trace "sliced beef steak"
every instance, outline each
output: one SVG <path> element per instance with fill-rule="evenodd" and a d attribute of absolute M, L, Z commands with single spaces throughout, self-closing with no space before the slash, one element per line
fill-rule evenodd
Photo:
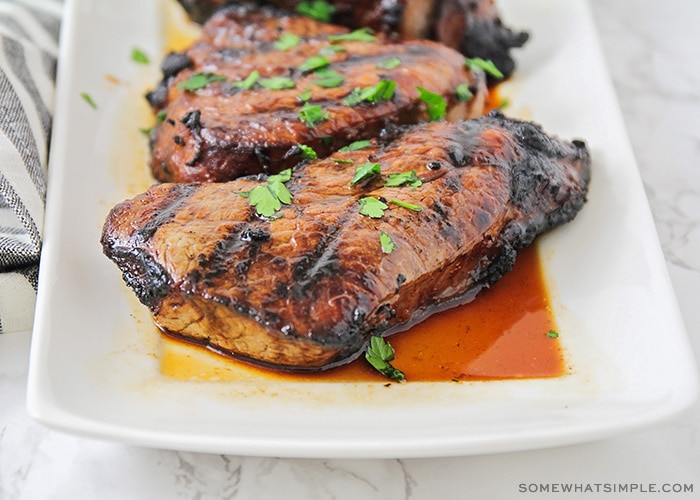
<path fill-rule="evenodd" d="M 287 369 L 306 370 L 321 369 L 350 360 L 360 352 L 371 335 L 386 335 L 403 329 L 439 309 L 468 301 L 511 269 L 518 249 L 531 243 L 537 234 L 573 219 L 585 201 L 591 164 L 583 142 L 565 142 L 547 135 L 535 124 L 506 119 L 500 112 L 485 117 L 456 123 L 436 122 L 390 131 L 367 147 L 299 165 L 285 185 L 294 197 L 272 217 L 261 217 L 251 205 L 252 189 L 273 184 L 263 176 L 249 177 L 226 183 L 156 185 L 144 194 L 116 206 L 107 219 L 102 238 L 104 253 L 120 267 L 126 280 L 163 330 L 260 364 Z M 357 168 L 378 165 L 353 183 Z"/>
<path fill-rule="evenodd" d="M 156 179 L 167 182 L 220 182 L 251 174 L 278 172 L 299 162 L 304 154 L 298 145 L 311 146 L 321 158 L 354 141 L 373 137 L 389 124 L 414 124 L 431 119 L 432 99 L 443 100 L 448 120 L 462 119 L 482 114 L 486 95 L 485 76 L 481 71 L 469 71 L 461 53 L 436 43 L 427 41 L 399 41 L 381 34 L 355 33 L 349 37 L 347 28 L 318 22 L 304 16 L 286 15 L 277 10 L 230 7 L 218 12 L 206 25 L 202 37 L 186 53 L 171 55 L 164 64 L 164 82 L 148 96 L 163 121 L 153 129 L 151 167 Z"/>
<path fill-rule="evenodd" d="M 331 8 L 313 10 L 314 0 L 260 0 L 260 4 L 269 4 L 293 11 L 309 12 L 320 17 L 327 15 L 332 22 L 353 28 L 368 27 L 380 32 L 395 33 L 406 39 L 432 39 L 458 50 L 468 57 L 478 57 L 492 61 L 507 78 L 514 70 L 515 64 L 510 53 L 511 49 L 521 47 L 526 43 L 529 35 L 525 32 L 512 30 L 503 23 L 494 0 L 333 0 L 325 3 Z M 235 0 L 178 0 L 195 21 L 203 22 L 224 5 L 239 3 Z"/>

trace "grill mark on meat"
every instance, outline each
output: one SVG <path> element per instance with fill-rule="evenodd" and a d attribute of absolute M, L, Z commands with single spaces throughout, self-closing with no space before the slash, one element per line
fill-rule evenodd
<path fill-rule="evenodd" d="M 347 361 L 361 351 L 370 334 L 387 335 L 400 330 L 442 308 L 470 300 L 481 290 L 491 285 L 512 267 L 517 251 L 543 231 L 572 219 L 584 204 L 591 162 L 583 142 L 565 143 L 557 139 L 537 137 L 542 129 L 495 113 L 488 117 L 454 124 L 438 122 L 391 131 L 394 141 L 388 144 L 376 139 L 368 149 L 335 155 L 358 163 L 371 156 L 382 166 L 382 173 L 417 171 L 424 184 L 418 188 L 383 186 L 382 180 L 355 187 L 349 185 L 355 168 L 328 160 L 309 161 L 299 166 L 287 185 L 294 198 L 275 220 L 261 220 L 238 193 L 252 190 L 263 178 L 245 178 L 223 184 L 195 184 L 171 224 L 161 224 L 146 244 L 134 235 L 161 207 L 172 203 L 170 185 L 155 186 L 147 193 L 117 206 L 106 222 L 102 240 L 105 253 L 119 265 L 125 278 L 162 328 L 209 345 L 218 350 L 266 365 L 302 370 L 326 368 Z M 391 206 L 380 220 L 360 215 L 357 201 L 362 195 L 398 199 L 423 206 L 421 213 Z M 387 232 L 398 246 L 392 253 L 381 253 L 379 232 Z M 442 165 L 437 171 L 427 168 L 433 161 Z"/>

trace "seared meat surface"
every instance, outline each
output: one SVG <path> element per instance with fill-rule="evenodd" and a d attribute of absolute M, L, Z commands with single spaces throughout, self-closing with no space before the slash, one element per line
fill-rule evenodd
<path fill-rule="evenodd" d="M 545 134 L 538 125 L 508 119 L 498 112 L 485 117 L 454 123 L 442 121 L 388 130 L 367 147 L 300 164 L 285 185 L 294 198 L 271 217 L 260 216 L 251 205 L 253 188 L 272 184 L 264 175 L 222 183 L 156 185 L 144 194 L 115 206 L 105 224 L 102 239 L 104 253 L 120 267 L 124 278 L 164 331 L 262 365 L 295 370 L 321 369 L 350 360 L 362 351 L 370 335 L 386 335 L 403 329 L 439 309 L 468 301 L 511 269 L 518 249 L 531 243 L 537 234 L 573 219 L 584 203 L 590 172 L 589 154 L 581 141 L 569 143 Z M 357 167 L 376 163 L 380 171 L 353 183 Z M 378 211 L 368 212 L 369 199 L 386 207 Z M 406 183 L 399 182 L 395 174 L 406 175 Z"/>
<path fill-rule="evenodd" d="M 334 8 L 329 14 L 332 22 L 353 28 L 368 27 L 380 32 L 395 33 L 406 39 L 433 39 L 458 50 L 468 57 L 478 57 L 492 61 L 507 77 L 513 72 L 515 64 L 510 54 L 511 49 L 523 46 L 529 37 L 527 33 L 510 29 L 502 22 L 494 0 L 333 0 L 326 2 Z M 234 0 L 179 0 L 192 19 L 198 22 L 203 22 L 222 6 L 238 2 Z M 313 0 L 260 0 L 260 3 L 267 3 L 295 12 L 302 3 L 313 4 Z"/>
<path fill-rule="evenodd" d="M 273 10 L 232 7 L 218 12 L 205 26 L 202 38 L 184 54 L 171 55 L 164 66 L 164 84 L 149 95 L 152 105 L 167 116 L 153 129 L 151 168 L 156 180 L 173 182 L 220 182 L 251 174 L 276 172 L 294 165 L 303 158 L 299 144 L 311 147 L 321 158 L 354 141 L 374 137 L 389 124 L 410 124 L 429 120 L 427 105 L 421 98 L 419 86 L 445 99 L 447 119 L 461 119 L 482 114 L 486 92 L 484 73 L 468 70 L 460 53 L 428 40 L 400 42 L 380 34 L 356 33 L 347 40 L 348 29 Z M 378 92 L 356 102 L 351 101 L 362 92 L 370 92 L 385 85 L 388 93 Z M 457 93 L 460 86 L 467 88 L 472 97 L 466 100 Z M 294 45 L 281 47 L 280 42 L 292 39 Z"/>

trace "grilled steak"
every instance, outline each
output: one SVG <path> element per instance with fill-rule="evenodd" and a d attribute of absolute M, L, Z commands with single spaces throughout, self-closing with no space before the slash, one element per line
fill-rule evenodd
<path fill-rule="evenodd" d="M 350 360 L 360 352 L 371 335 L 386 335 L 404 329 L 439 309 L 468 301 L 511 269 L 518 249 L 531 243 L 536 235 L 573 218 L 585 202 L 591 161 L 583 142 L 568 143 L 545 134 L 538 125 L 506 119 L 500 112 L 485 117 L 456 123 L 436 122 L 388 131 L 371 146 L 299 165 L 285 185 L 294 198 L 271 217 L 260 216 L 251 205 L 254 190 L 278 187 L 282 178 L 248 177 L 225 183 L 156 185 L 144 194 L 116 206 L 107 219 L 102 238 L 104 253 L 120 267 L 124 278 L 163 330 L 243 359 L 270 366 L 298 370 L 322 369 Z M 368 163 L 379 165 L 380 171 L 351 181 Z"/>
<path fill-rule="evenodd" d="M 479 57 L 493 61 L 506 77 L 511 75 L 515 66 L 509 50 L 524 46 L 528 38 L 528 33 L 514 31 L 502 23 L 494 0 L 334 0 L 326 3 L 333 7 L 327 14 L 332 22 L 353 28 L 368 27 L 380 32 L 391 33 L 395 32 L 405 39 L 433 39 L 458 50 L 468 57 Z M 178 0 L 196 22 L 203 22 L 224 5 L 237 2 L 234 0 Z M 300 4 L 313 5 L 313 1 L 295 0 L 267 0 L 260 3 L 267 3 L 292 11 L 299 10 Z M 311 14 L 323 16 L 326 12 L 317 10 Z"/>
<path fill-rule="evenodd" d="M 307 17 L 283 14 L 276 10 L 230 7 L 217 13 L 205 26 L 202 38 L 184 54 L 170 55 L 164 66 L 164 83 L 148 96 L 153 106 L 167 115 L 153 131 L 151 169 L 157 180 L 175 182 L 219 182 L 250 174 L 273 173 L 292 166 L 302 159 L 300 144 L 312 147 L 321 158 L 354 141 L 373 137 L 389 124 L 411 124 L 430 119 L 426 94 L 420 87 L 443 98 L 448 120 L 482 115 L 486 93 L 485 77 L 482 72 L 468 70 L 461 54 L 437 43 L 426 41 L 399 41 L 378 33 L 375 38 L 362 31 L 347 38 L 348 28 L 317 22 Z M 294 45 L 280 48 L 279 42 L 291 40 Z M 473 96 L 461 94 L 460 89 Z"/>

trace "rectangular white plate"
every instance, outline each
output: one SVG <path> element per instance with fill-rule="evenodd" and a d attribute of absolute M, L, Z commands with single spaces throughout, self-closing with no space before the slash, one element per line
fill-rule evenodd
<path fill-rule="evenodd" d="M 519 75 L 503 89 L 511 101 L 508 114 L 532 119 L 563 138 L 584 138 L 594 158 L 589 201 L 575 221 L 540 240 L 554 307 L 571 374 L 556 379 L 466 383 L 410 383 L 388 387 L 371 383 L 296 383 L 254 378 L 235 382 L 193 382 L 176 380 L 160 375 L 158 337 L 146 314 L 123 284 L 117 268 L 102 255 L 99 240 L 103 219 L 112 205 L 146 188 L 145 140 L 136 129 L 149 125 L 143 92 L 158 79 L 157 64 L 141 66 L 130 60 L 131 49 L 138 46 L 159 60 L 165 35 L 162 2 L 78 0 L 68 1 L 60 62 L 45 236 L 28 389 L 29 414 L 45 424 L 68 432 L 155 447 L 249 455 L 309 457 L 406 457 L 462 455 L 548 447 L 606 437 L 666 419 L 689 406 L 698 392 L 696 368 L 669 281 L 648 205 L 586 3 L 549 0 L 499 1 L 506 23 L 529 30 L 533 39 L 518 52 Z M 98 105 L 94 110 L 80 97 L 87 91 Z"/>

